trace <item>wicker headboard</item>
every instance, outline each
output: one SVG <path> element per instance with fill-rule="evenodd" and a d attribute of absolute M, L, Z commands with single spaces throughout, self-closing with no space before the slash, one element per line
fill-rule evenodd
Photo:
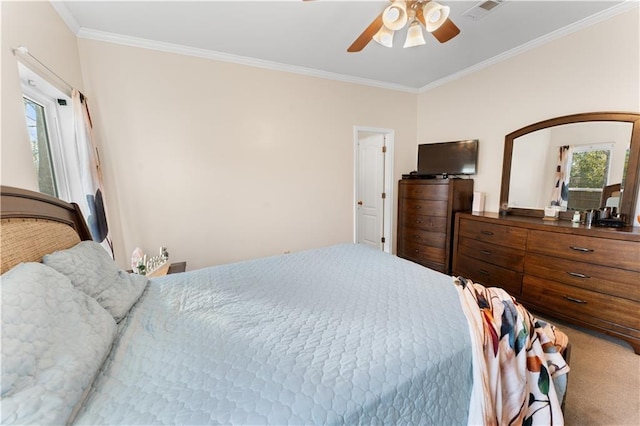
<path fill-rule="evenodd" d="M 68 203 L 53 197 L 44 194 L 23 189 L 0 186 L 0 246 L 1 274 L 21 262 L 40 261 L 44 255 L 55 251 L 72 247 L 82 240 L 91 240 L 91 235 L 78 206 L 74 203 Z"/>

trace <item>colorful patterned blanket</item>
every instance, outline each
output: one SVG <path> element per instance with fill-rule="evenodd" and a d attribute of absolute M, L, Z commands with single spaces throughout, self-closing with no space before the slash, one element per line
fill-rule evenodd
<path fill-rule="evenodd" d="M 561 407 L 553 383 L 553 378 L 568 372 L 569 368 L 560 353 L 568 343 L 567 336 L 550 324 L 535 318 L 507 292 L 499 288 L 488 288 L 461 277 L 454 278 L 464 312 L 467 317 L 474 349 L 473 360 L 473 373 L 474 381 L 468 423 L 475 425 L 531 425 L 535 424 L 560 425 L 564 423 Z"/>

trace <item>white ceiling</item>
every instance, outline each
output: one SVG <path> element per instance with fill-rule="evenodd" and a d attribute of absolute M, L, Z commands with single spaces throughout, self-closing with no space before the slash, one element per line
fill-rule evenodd
<path fill-rule="evenodd" d="M 347 53 L 346 49 L 369 24 L 390 3 L 386 1 L 334 1 L 328 0 L 236 1 L 62 1 L 51 2 L 64 20 L 79 36 L 230 61 L 415 92 L 427 89 L 462 74 L 595 23 L 638 5 L 638 1 L 593 0 L 541 1 L 508 0 L 482 19 L 475 21 L 461 15 L 480 1 L 441 1 L 451 7 L 451 20 L 462 30 L 459 36 L 442 45 L 431 34 L 425 33 L 426 45 L 406 49 L 402 47 L 407 29 L 396 32 L 393 48 L 386 48 L 372 41 L 360 53 Z"/>

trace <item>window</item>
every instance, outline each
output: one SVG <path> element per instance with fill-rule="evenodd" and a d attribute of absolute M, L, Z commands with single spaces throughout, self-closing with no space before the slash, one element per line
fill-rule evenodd
<path fill-rule="evenodd" d="M 28 134 L 40 191 L 69 202 L 77 203 L 86 220 L 94 240 L 100 242 L 113 257 L 113 252 L 108 233 L 97 150 L 91 137 L 91 127 L 88 118 L 88 108 L 82 95 L 48 68 L 38 61 L 42 66 L 31 69 L 21 62 L 18 62 Z M 47 80 L 33 70 L 37 70 L 50 77 L 51 81 Z"/>
<path fill-rule="evenodd" d="M 19 63 L 19 69 L 23 92 L 23 100 L 27 129 L 40 192 L 69 201 L 70 197 L 68 161 L 64 160 L 68 155 L 63 148 L 63 137 L 73 138 L 73 125 L 70 98 L 64 93 L 23 65 Z"/>
<path fill-rule="evenodd" d="M 51 153 L 44 106 L 24 96 L 25 113 L 27 122 L 27 127 L 33 155 L 33 159 L 38 175 L 38 182 L 40 191 L 54 197 L 58 197 L 57 187 L 51 157 Z"/>
<path fill-rule="evenodd" d="M 582 210 L 590 208 L 594 205 L 599 205 L 603 187 L 608 184 L 609 171 L 611 159 L 611 152 L 612 148 L 611 144 L 598 144 L 600 145 L 582 146 L 574 146 L 572 156 L 569 184 L 569 190 L 568 209 Z"/>

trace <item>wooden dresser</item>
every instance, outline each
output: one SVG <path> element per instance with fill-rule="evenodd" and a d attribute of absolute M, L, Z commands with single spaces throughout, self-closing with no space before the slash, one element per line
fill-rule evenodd
<path fill-rule="evenodd" d="M 456 212 L 471 211 L 473 192 L 473 179 L 403 179 L 399 183 L 397 252 L 399 256 L 436 270 L 449 274 L 451 270 L 453 228 Z"/>
<path fill-rule="evenodd" d="M 546 222 L 538 218 L 511 216 L 502 217 L 494 213 L 479 214 L 459 214 L 456 218 L 456 231 L 454 239 L 453 274 L 467 277 L 484 285 L 502 287 L 532 311 L 594 329 L 628 341 L 640 355 L 640 228 L 624 228 L 620 229 L 593 227 L 589 228 L 566 221 Z"/>

